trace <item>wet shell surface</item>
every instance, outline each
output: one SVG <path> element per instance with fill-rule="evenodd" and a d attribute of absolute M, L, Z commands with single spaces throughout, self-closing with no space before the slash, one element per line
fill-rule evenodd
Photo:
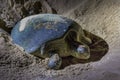
<path fill-rule="evenodd" d="M 73 20 L 67 18 L 59 15 L 53 14 L 39 14 L 37 15 L 33 15 L 25 18 L 18 22 L 14 27 L 11 33 L 11 37 L 12 37 L 14 43 L 19 45 L 19 46 L 23 47 L 23 48 L 27 53 L 31 53 L 37 50 L 45 43 L 51 40 L 53 40 L 61 37 L 68 31 L 69 27 L 73 22 Z"/>

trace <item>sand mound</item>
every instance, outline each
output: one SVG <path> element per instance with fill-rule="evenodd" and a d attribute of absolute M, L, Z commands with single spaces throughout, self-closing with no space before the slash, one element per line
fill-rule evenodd
<path fill-rule="evenodd" d="M 103 49 L 107 49 L 106 53 L 99 58 L 99 57 L 102 52 L 95 52 L 96 55 L 91 59 L 90 60 L 85 62 L 85 63 L 77 61 L 79 62 L 72 64 L 65 65 L 63 69 L 59 70 L 51 70 L 47 69 L 46 63 L 48 59 L 44 60 L 39 59 L 31 55 L 27 54 L 24 53 L 21 48 L 19 48 L 15 45 L 11 43 L 11 39 L 8 34 L 7 34 L 2 31 L 0 33 L 0 80 L 19 80 L 17 79 L 24 80 L 74 80 L 119 80 L 120 78 L 120 67 L 119 63 L 120 59 L 120 39 L 120 26 L 119 28 L 120 22 L 120 5 L 119 7 L 120 1 L 118 0 L 70 0 L 67 2 L 69 0 L 58 0 L 60 1 L 54 0 L 47 0 L 47 1 L 50 5 L 50 6 L 56 10 L 58 14 L 61 14 L 70 18 L 74 20 L 80 24 L 83 28 L 89 32 L 91 33 L 87 34 L 89 33 L 85 33 L 94 40 L 95 40 L 94 43 L 98 41 L 98 46 L 91 47 L 91 49 L 94 48 L 94 50 L 97 50 L 97 47 L 101 47 L 101 45 Z M 96 59 L 98 60 L 93 60 L 94 57 L 98 58 Z M 105 43 L 99 42 L 100 41 L 98 40 L 101 40 Z M 97 35 L 96 38 L 93 34 Z"/>

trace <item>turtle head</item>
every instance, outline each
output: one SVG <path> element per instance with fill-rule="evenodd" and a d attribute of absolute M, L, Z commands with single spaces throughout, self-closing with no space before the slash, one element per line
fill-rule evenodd
<path fill-rule="evenodd" d="M 70 54 L 73 56 L 79 59 L 86 59 L 90 58 L 90 50 L 88 46 L 84 44 L 80 43 L 75 43 L 73 50 L 74 51 Z"/>

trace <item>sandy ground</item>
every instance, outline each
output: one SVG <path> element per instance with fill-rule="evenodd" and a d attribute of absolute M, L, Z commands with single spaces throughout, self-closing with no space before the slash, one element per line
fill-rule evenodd
<path fill-rule="evenodd" d="M 105 54 L 105 55 L 100 58 L 100 60 L 96 60 L 94 61 L 90 59 L 90 61 L 84 63 L 80 62 L 75 64 L 70 64 L 59 70 L 51 70 L 47 68 L 46 64 L 48 59 L 42 60 L 35 57 L 31 55 L 27 54 L 24 53 L 21 48 L 17 47 L 16 45 L 12 44 L 11 39 L 8 34 L 2 31 L 0 31 L 0 80 L 120 80 L 120 39 L 120 11 L 120 0 L 73 0 L 69 0 L 69 2 L 66 1 L 68 0 L 62 0 L 57 2 L 57 0 L 47 0 L 51 7 L 52 7 L 58 11 L 58 14 L 61 14 L 70 18 L 74 20 L 79 23 L 82 27 L 84 29 L 102 38 L 106 43 L 109 47 L 109 48 Z M 97 55 L 99 58 L 100 53 L 98 52 L 94 53 L 99 55 Z M 102 43 L 98 45 L 103 45 Z M 106 49 L 106 46 L 102 46 L 105 47 Z"/>

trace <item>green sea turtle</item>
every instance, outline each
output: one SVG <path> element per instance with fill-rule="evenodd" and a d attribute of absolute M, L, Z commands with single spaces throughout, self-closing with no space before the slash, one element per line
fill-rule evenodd
<path fill-rule="evenodd" d="M 79 59 L 88 59 L 90 56 L 90 50 L 88 44 L 91 44 L 91 40 L 87 37 L 84 34 L 83 30 L 80 25 L 79 25 L 74 21 L 65 17 L 59 15 L 53 14 L 40 14 L 36 15 L 33 15 L 25 18 L 18 22 L 13 29 L 11 33 L 11 36 L 13 40 L 13 42 L 17 44 L 22 47 L 25 51 L 26 52 L 42 58 L 46 58 L 48 57 L 50 58 L 48 62 L 48 67 L 52 69 L 59 69 L 62 63 L 62 59 L 61 57 L 71 56 L 75 57 Z"/>

